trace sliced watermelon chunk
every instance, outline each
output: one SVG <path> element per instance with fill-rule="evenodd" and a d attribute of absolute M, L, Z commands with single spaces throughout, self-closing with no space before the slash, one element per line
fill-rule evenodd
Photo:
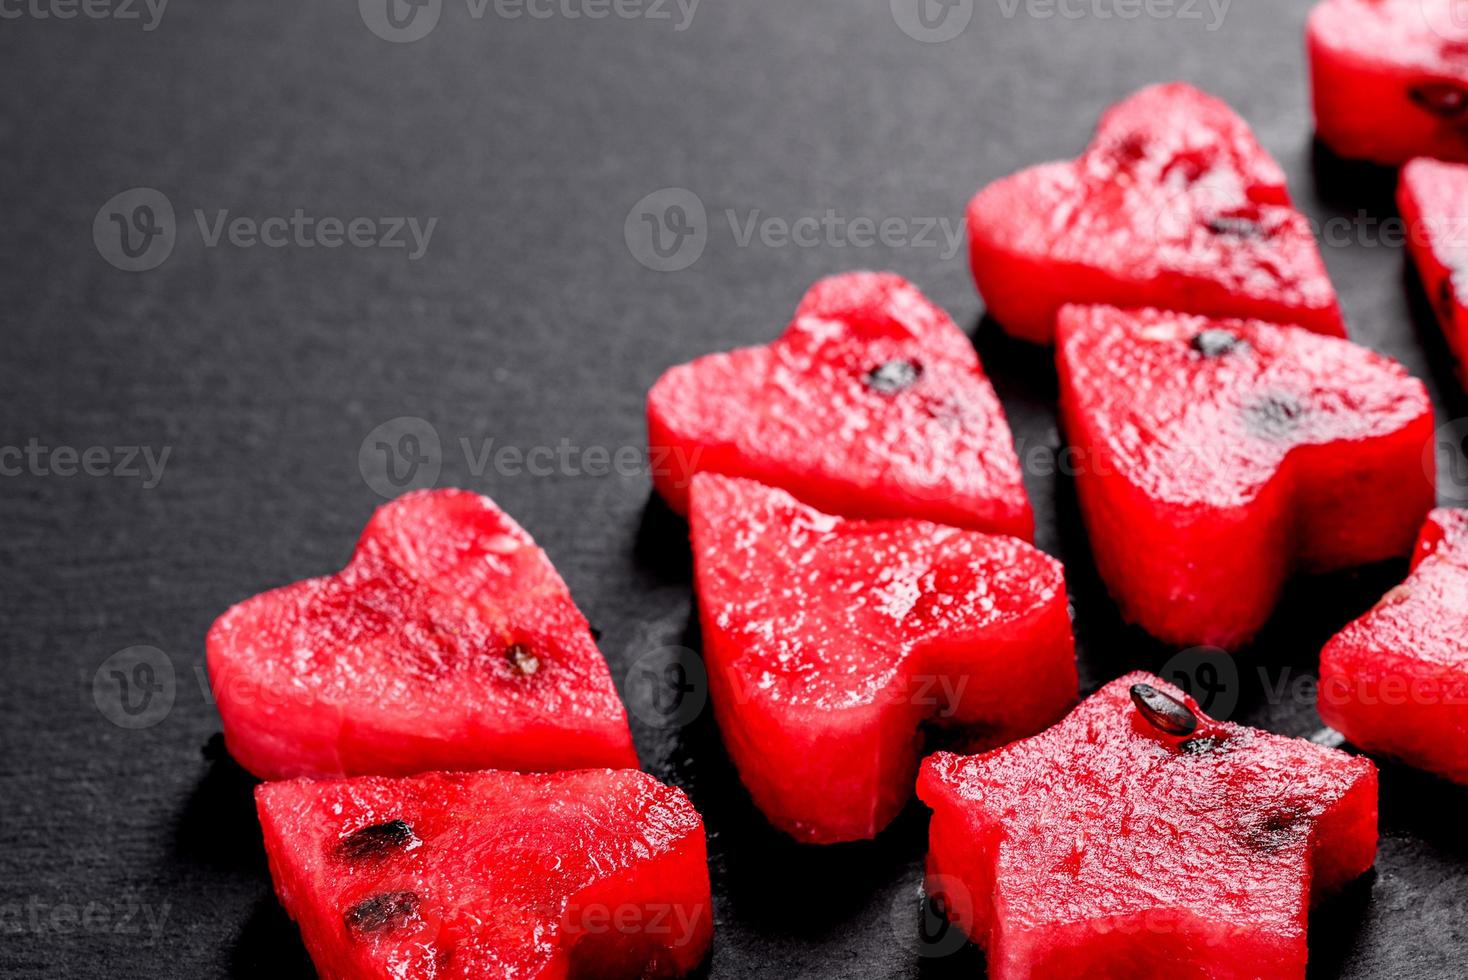
<path fill-rule="evenodd" d="M 1041 977 L 1206 977 L 1212 980 L 1304 980 L 1308 905 L 1365 872 L 1374 861 L 1377 842 L 1377 774 L 1372 762 L 1312 743 L 1210 719 L 1183 692 L 1141 672 L 1108 684 L 1053 729 L 983 756 L 933 755 L 923 765 L 917 794 L 932 810 L 927 888 L 955 925 L 987 951 L 990 980 Z"/>
<path fill-rule="evenodd" d="M 1432 301 L 1449 347 L 1457 360 L 1460 378 L 1468 388 L 1468 310 L 1463 303 L 1468 297 L 1468 165 L 1448 163 L 1427 159 L 1415 159 L 1401 170 L 1398 192 L 1398 204 L 1407 227 L 1408 248 L 1421 277 L 1428 296 Z"/>
<path fill-rule="evenodd" d="M 1338 155 L 1394 166 L 1420 155 L 1452 160 L 1468 160 L 1468 22 L 1458 0 L 1326 0 L 1313 8 L 1306 27 L 1317 135 Z"/>
<path fill-rule="evenodd" d="M 1205 315 L 1247 317 L 1300 325 L 1322 333 L 1345 336 L 1342 313 L 1308 222 L 1291 204 L 1283 171 L 1257 141 L 1246 123 L 1222 102 L 1187 85 L 1178 83 L 1148 87 L 1107 111 L 1091 144 L 1077 160 L 1036 166 L 983 187 L 967 208 L 973 273 L 989 311 L 1010 334 L 1039 344 L 1053 341 L 1057 311 L 1067 303 L 1164 308 Z"/>
<path fill-rule="evenodd" d="M 911 798 L 925 724 L 948 728 L 988 746 L 1033 733 L 1060 717 L 1075 701 L 1078 678 L 1061 564 L 1022 541 L 918 521 L 850 521 L 820 513 L 782 491 L 750 481 L 703 474 L 693 478 L 691 525 L 696 579 L 712 703 L 730 755 L 754 801 L 774 826 L 803 842 L 826 843 L 873 838 Z"/>
<path fill-rule="evenodd" d="M 887 274 L 861 273 L 828 278 L 810 288 L 786 333 L 772 344 L 708 356 L 665 372 L 648 395 L 649 443 L 656 487 L 677 512 L 687 514 L 689 481 L 696 470 L 746 477 L 785 489 L 827 512 L 860 518 L 916 517 L 1025 538 L 1033 536 L 1033 518 L 1004 412 L 969 340 L 943 311 L 902 278 Z"/>
<path fill-rule="evenodd" d="M 1099 571 L 1127 618 L 1168 642 L 1236 647 L 1264 625 L 1291 571 L 1328 571 L 1408 553 L 1436 493 L 1423 461 L 1433 438 L 1433 414 L 1425 387 L 1392 360 L 1340 339 L 1259 321 L 1215 320 L 1153 310 L 1124 311 L 1103 307 L 1067 307 L 1060 315 L 1057 353 L 1063 424 L 1075 452 L 1076 488 Z"/>
<path fill-rule="evenodd" d="M 549 770 L 600 766 L 637 767 L 626 715 L 606 665 L 564 583 L 529 535 L 487 498 L 458 489 L 411 493 L 377 510 L 364 531 L 350 563 L 336 575 L 299 582 L 249 599 L 221 615 L 208 634 L 208 668 L 230 753 L 261 779 L 366 774 L 403 775 L 437 769 Z"/>
<path fill-rule="evenodd" d="M 1463 747 L 1468 731 L 1468 511 L 1441 509 L 1431 513 L 1421 533 L 1410 576 L 1367 614 L 1351 624 L 1329 642 L 1322 653 L 1318 706 L 1322 718 L 1360 748 L 1392 757 L 1460 783 L 1468 783 L 1468 756 Z"/>
<path fill-rule="evenodd" d="M 258 786 L 255 796 L 278 898 L 295 921 L 320 976 L 340 980 L 449 980 L 453 978 L 634 978 L 683 976 L 700 963 L 710 943 L 712 915 L 703 823 L 684 793 L 636 771 L 590 770 L 537 775 L 491 772 L 277 782 Z"/>

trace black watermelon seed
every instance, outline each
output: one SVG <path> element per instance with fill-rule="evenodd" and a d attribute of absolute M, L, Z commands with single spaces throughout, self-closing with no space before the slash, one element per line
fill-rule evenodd
<path fill-rule="evenodd" d="M 1184 736 L 1193 734 L 1198 728 L 1198 718 L 1185 704 L 1147 684 L 1135 684 L 1130 689 L 1131 699 L 1141 715 L 1155 728 L 1169 735 Z"/>
<path fill-rule="evenodd" d="M 1181 743 L 1178 748 L 1185 754 L 1199 756 L 1218 754 L 1228 751 L 1227 740 L 1215 737 L 1202 737 L 1198 738 L 1191 738 Z"/>
<path fill-rule="evenodd" d="M 518 643 L 510 645 L 506 652 L 506 658 L 514 670 L 521 676 L 530 676 L 535 674 L 541 665 L 539 659 L 525 644 Z"/>
<path fill-rule="evenodd" d="M 1455 317 L 1457 303 L 1453 277 L 1449 275 L 1443 279 L 1437 298 L 1438 307 L 1437 312 L 1442 322 L 1451 323 Z"/>
<path fill-rule="evenodd" d="M 359 860 L 378 857 L 397 851 L 408 850 L 418 842 L 409 825 L 400 819 L 361 828 L 341 840 L 339 846 L 340 853 L 348 860 Z"/>
<path fill-rule="evenodd" d="M 922 369 L 920 365 L 904 360 L 895 360 L 886 363 L 869 372 L 864 379 L 867 386 L 881 394 L 888 395 L 897 393 L 910 387 L 921 377 Z"/>
<path fill-rule="evenodd" d="M 1444 119 L 1456 119 L 1468 111 L 1468 90 L 1453 82 L 1445 81 L 1431 81 L 1418 84 L 1409 89 L 1409 96 L 1414 103 L 1434 115 Z"/>
<path fill-rule="evenodd" d="M 1293 397 L 1281 394 L 1271 394 L 1244 409 L 1249 427 L 1256 432 L 1270 438 L 1282 438 L 1289 435 L 1299 427 L 1300 420 L 1306 413 L 1306 407 Z"/>
<path fill-rule="evenodd" d="M 1219 357 L 1247 344 L 1244 340 L 1227 329 L 1212 328 L 1200 332 L 1192 338 L 1191 345 L 1194 350 L 1206 357 Z"/>
<path fill-rule="evenodd" d="M 1260 236 L 1263 230 L 1261 225 L 1252 219 L 1230 216 L 1215 216 L 1208 221 L 1207 226 L 1210 232 L 1217 235 L 1227 235 L 1244 238 L 1255 238 Z"/>
<path fill-rule="evenodd" d="M 379 894 L 366 899 L 349 908 L 344 916 L 344 921 L 350 933 L 358 939 L 371 934 L 401 928 L 417 916 L 419 897 L 413 892 L 402 891 Z"/>

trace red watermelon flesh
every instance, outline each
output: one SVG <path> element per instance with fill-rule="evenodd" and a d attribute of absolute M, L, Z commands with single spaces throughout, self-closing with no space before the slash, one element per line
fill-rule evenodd
<path fill-rule="evenodd" d="M 1364 616 L 1348 626 L 1325 646 L 1321 660 L 1319 711 L 1325 721 L 1363 749 L 1387 755 L 1461 783 L 1468 783 L 1468 755 L 1463 748 L 1468 732 L 1468 510 L 1434 510 L 1423 528 L 1409 578 Z"/>
<path fill-rule="evenodd" d="M 208 666 L 228 748 L 241 765 L 263 779 L 368 774 L 403 775 L 437 769 L 557 769 L 638 765 L 626 718 L 606 665 L 564 583 L 529 535 L 487 498 L 458 489 L 411 493 L 379 509 L 369 521 L 345 570 L 260 594 L 232 608 L 217 620 L 208 636 Z"/>
<path fill-rule="evenodd" d="M 983 756 L 933 755 L 923 764 L 918 795 L 932 810 L 927 889 L 961 930 L 987 950 L 990 980 L 1080 976 L 1092 980 L 1157 980 L 1179 978 L 1222 980 L 1304 980 L 1307 919 L 1310 901 L 1334 891 L 1372 866 L 1377 842 L 1377 773 L 1370 761 L 1304 741 L 1210 719 L 1183 692 L 1141 672 L 1109 683 L 1053 729 Z"/>
<path fill-rule="evenodd" d="M 1463 14 L 1460 0 L 1326 0 L 1315 7 L 1308 20 L 1307 35 L 1317 133 L 1322 142 L 1340 155 L 1395 166 L 1419 155 L 1468 161 L 1468 18 Z"/>
<path fill-rule="evenodd" d="M 908 282 L 891 274 L 859 273 L 828 278 L 810 288 L 786 333 L 772 344 L 708 356 L 665 372 L 648 395 L 649 443 L 656 487 L 678 513 L 687 514 L 689 480 L 697 470 L 751 478 L 787 490 L 827 512 L 860 518 L 914 517 L 1030 539 L 1034 520 L 1003 410 L 970 342 L 949 317 Z"/>
<path fill-rule="evenodd" d="M 334 980 L 450 980 L 454 978 L 632 978 L 681 976 L 699 964 L 710 942 L 712 919 L 704 828 L 687 796 L 637 771 L 585 770 L 541 775 L 489 772 L 269 783 L 256 788 L 256 800 L 278 898 L 297 925 L 320 976 Z"/>
<path fill-rule="evenodd" d="M 1095 137 L 1079 159 L 1033 167 L 982 188 L 968 208 L 973 274 L 990 313 L 1012 335 L 1041 344 L 1053 341 L 1057 311 L 1066 303 L 1165 308 L 1206 315 L 1243 317 L 1298 324 L 1325 334 L 1345 336 L 1341 311 L 1308 222 L 1292 205 L 1282 170 L 1256 140 L 1248 125 L 1222 102 L 1187 85 L 1176 83 L 1146 88 L 1106 112 Z"/>
<path fill-rule="evenodd" d="M 1436 494 L 1423 462 L 1433 438 L 1433 416 L 1426 389 L 1396 362 L 1346 341 L 1297 328 L 1243 320 L 1213 320 L 1154 310 L 1124 311 L 1102 307 L 1068 307 L 1060 314 L 1057 352 L 1063 424 L 1072 447 L 1077 493 L 1099 571 L 1127 618 L 1168 642 L 1237 647 L 1266 622 L 1288 576 L 1294 570 L 1322 572 L 1407 554 Z"/>
<path fill-rule="evenodd" d="M 690 520 L 705 653 L 713 705 L 729 753 L 754 801 L 774 826 L 803 842 L 826 843 L 872 838 L 894 818 L 911 796 L 926 724 L 932 724 L 991 746 L 1041 730 L 1075 704 L 1077 675 L 1061 564 L 1022 541 L 918 521 L 851 521 L 822 514 L 779 490 L 750 481 L 703 474 L 694 478 Z"/>
<path fill-rule="evenodd" d="M 1447 163 L 1426 159 L 1415 159 L 1402 169 L 1398 191 L 1398 203 L 1408 231 L 1408 247 L 1422 279 L 1428 297 L 1432 300 L 1449 347 L 1458 361 L 1460 379 L 1468 386 L 1468 309 L 1463 305 L 1468 293 L 1468 165 Z"/>

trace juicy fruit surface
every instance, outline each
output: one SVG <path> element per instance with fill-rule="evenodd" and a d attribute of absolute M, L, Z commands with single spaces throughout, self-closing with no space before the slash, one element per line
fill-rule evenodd
<path fill-rule="evenodd" d="M 1289 574 L 1294 570 L 1325 571 L 1406 554 L 1436 496 L 1423 459 L 1433 437 L 1432 409 L 1425 388 L 1399 365 L 1362 347 L 1301 329 L 1253 321 L 1215 320 L 1150 310 L 1124 311 L 1102 307 L 1067 307 L 1060 315 L 1057 351 L 1063 425 L 1075 452 L 1077 492 L 1099 570 L 1127 618 L 1168 642 L 1237 647 L 1265 623 Z"/>
<path fill-rule="evenodd" d="M 1147 674 L 1134 674 L 1110 683 L 1050 731 L 983 756 L 934 755 L 924 763 L 917 793 L 932 810 L 927 886 L 955 924 L 987 950 L 991 979 L 1049 976 L 1106 977 L 1304 978 L 1307 918 L 1311 898 L 1333 891 L 1371 867 L 1376 849 L 1377 775 L 1371 762 L 1311 743 L 1209 719 L 1180 691 Z M 1174 735 L 1156 726 L 1132 699 L 1131 688 L 1143 683 L 1183 704 L 1196 720 L 1195 731 Z"/>
<path fill-rule="evenodd" d="M 912 285 L 894 274 L 857 273 L 824 279 L 809 290 L 784 336 L 769 345 L 708 356 L 667 371 L 648 394 L 649 441 L 656 486 L 674 509 L 686 515 L 689 481 L 696 470 L 746 477 L 786 489 L 825 511 L 860 518 L 916 517 L 1030 539 L 1033 519 L 1004 412 L 968 338 Z"/>
<path fill-rule="evenodd" d="M 1325 0 L 1312 10 L 1307 29 L 1317 130 L 1321 140 L 1342 156 L 1364 159 L 1397 166 L 1418 155 L 1450 160 L 1468 160 L 1468 23 L 1455 0 Z"/>
<path fill-rule="evenodd" d="M 852 522 L 820 513 L 781 491 L 749 481 L 702 474 L 694 479 L 691 519 L 696 579 L 712 698 L 726 746 L 753 798 L 772 824 L 801 840 L 824 843 L 873 837 L 911 797 L 925 723 L 964 730 L 991 745 L 1033 733 L 1061 716 L 1075 701 L 1077 680 L 1063 572 L 1058 562 L 1021 541 L 917 521 Z"/>
<path fill-rule="evenodd" d="M 1102 303 L 1122 307 L 1155 307 L 1208 315 L 1247 317 L 1298 324 L 1323 333 L 1345 336 L 1340 309 L 1308 222 L 1291 204 L 1282 169 L 1257 142 L 1248 125 L 1224 103 L 1189 86 L 1177 83 L 1146 88 L 1105 113 L 1093 142 L 1077 160 L 1034 167 L 986 186 L 968 207 L 973 274 L 992 315 L 1013 335 L 1042 344 L 1053 340 L 1056 312 L 1066 303 Z"/>
<path fill-rule="evenodd" d="M 698 965 L 710 941 L 712 915 L 702 820 L 684 794 L 637 771 L 590 770 L 540 775 L 491 772 L 322 781 L 301 780 L 264 784 L 255 791 L 275 888 L 323 977 L 345 980 L 512 977 L 538 978 L 678 976 Z"/>
<path fill-rule="evenodd" d="M 638 765 L 623 707 L 585 621 L 550 562 L 525 531 L 486 498 L 461 490 L 413 492 L 379 509 L 366 526 L 350 563 L 341 572 L 267 592 L 233 607 L 216 621 L 208 636 L 208 668 L 230 752 L 248 770 L 265 779 L 305 775 L 408 774 L 436 769 L 555 769 Z"/>
<path fill-rule="evenodd" d="M 1408 247 L 1421 277 L 1427 295 L 1432 302 L 1449 347 L 1458 362 L 1459 376 L 1468 388 L 1468 308 L 1463 304 L 1468 297 L 1468 165 L 1446 163 L 1428 159 L 1415 159 L 1402 169 L 1398 191 L 1398 204 L 1408 230 Z"/>
<path fill-rule="evenodd" d="M 1410 576 L 1369 612 L 1334 637 L 1322 651 L 1319 708 L 1322 718 L 1361 748 L 1387 755 L 1461 783 L 1468 783 L 1468 758 L 1461 747 L 1468 732 L 1468 510 L 1434 510 L 1423 529 Z"/>

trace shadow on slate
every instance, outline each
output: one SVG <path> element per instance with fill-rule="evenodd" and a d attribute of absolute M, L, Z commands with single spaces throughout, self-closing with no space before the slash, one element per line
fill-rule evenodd
<path fill-rule="evenodd" d="M 264 976 L 274 980 L 312 980 L 316 975 L 296 927 L 276 900 L 274 893 L 267 891 L 255 905 L 232 947 L 229 958 L 228 975 L 239 980 L 258 980 Z"/>
<path fill-rule="evenodd" d="M 1340 157 L 1318 140 L 1313 140 L 1311 147 L 1310 162 L 1313 180 L 1310 186 L 1316 200 L 1334 209 L 1350 212 L 1363 211 L 1381 220 L 1398 215 L 1395 198 L 1397 179 L 1396 169 Z"/>
<path fill-rule="evenodd" d="M 266 876 L 267 870 L 262 833 L 256 814 L 253 792 L 258 780 L 241 767 L 228 755 L 222 734 L 215 733 L 200 752 L 210 765 L 189 797 L 179 817 L 175 837 L 175 853 L 183 860 L 222 870 L 250 870 Z"/>

